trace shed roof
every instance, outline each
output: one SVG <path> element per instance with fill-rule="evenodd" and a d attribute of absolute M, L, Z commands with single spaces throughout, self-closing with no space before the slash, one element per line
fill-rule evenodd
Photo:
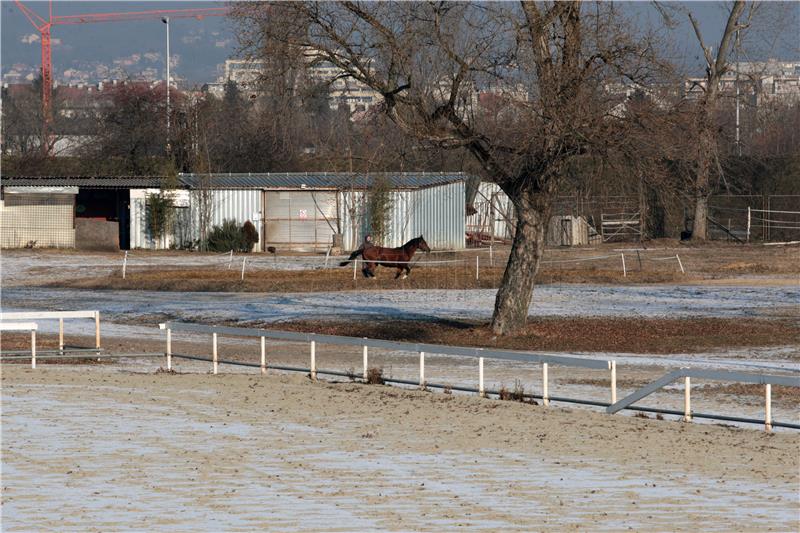
<path fill-rule="evenodd" d="M 467 180 L 469 176 L 461 172 L 448 173 L 409 172 L 397 173 L 321 173 L 248 173 L 228 174 L 216 173 L 210 175 L 208 187 L 214 189 L 348 189 L 352 188 L 361 189 L 371 187 L 378 178 L 386 178 L 393 189 L 409 189 L 424 188 Z M 112 188 L 121 189 L 160 188 L 164 178 L 156 176 L 103 177 L 37 176 L 3 177 L 1 185 L 20 187 L 42 187 L 65 186 L 87 188 Z M 182 188 L 194 189 L 200 187 L 207 175 L 181 174 L 178 179 Z"/>
<path fill-rule="evenodd" d="M 43 177 L 39 176 L 33 177 L 2 177 L 2 186 L 27 187 L 67 187 L 123 189 L 140 188 L 160 188 L 163 179 L 159 177 L 65 177 L 49 176 Z"/>
<path fill-rule="evenodd" d="M 391 173 L 310 173 L 260 173 L 210 174 L 210 187 L 217 189 L 343 189 L 355 188 L 360 189 L 371 187 L 379 177 L 387 179 L 391 188 L 405 189 L 412 188 L 422 188 L 467 180 L 467 175 L 463 173 L 437 173 L 415 172 Z M 203 178 L 208 177 L 192 174 L 180 174 L 180 181 L 190 188 L 197 188 Z"/>

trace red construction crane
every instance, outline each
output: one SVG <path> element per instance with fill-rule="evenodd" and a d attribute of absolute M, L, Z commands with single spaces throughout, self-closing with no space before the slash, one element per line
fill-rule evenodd
<path fill-rule="evenodd" d="M 52 120 L 51 112 L 52 78 L 51 27 L 57 25 L 69 25 L 102 22 L 110 22 L 144 20 L 155 19 L 165 17 L 172 19 L 185 18 L 194 18 L 201 19 L 207 16 L 226 16 L 230 9 L 226 7 L 161 10 L 149 10 L 133 12 L 95 13 L 76 15 L 53 15 L 52 0 L 49 1 L 49 18 L 45 19 L 26 6 L 19 0 L 14 0 L 19 8 L 41 35 L 42 63 L 42 88 L 43 132 L 46 140 L 49 136 L 49 126 Z M 45 149 L 49 150 L 50 142 L 45 142 Z"/>

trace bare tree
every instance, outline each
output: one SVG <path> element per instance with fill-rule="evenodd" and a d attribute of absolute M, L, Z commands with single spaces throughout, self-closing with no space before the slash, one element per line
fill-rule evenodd
<path fill-rule="evenodd" d="M 340 69 L 343 76 L 354 78 L 382 94 L 384 112 L 401 132 L 443 148 L 464 150 L 479 163 L 484 179 L 496 182 L 514 203 L 516 227 L 511 253 L 495 303 L 492 327 L 497 334 L 512 333 L 525 325 L 542 251 L 551 204 L 571 162 L 588 157 L 601 157 L 626 147 L 626 131 L 636 127 L 635 116 L 619 110 L 620 98 L 615 86 L 644 81 L 653 50 L 648 41 L 635 35 L 611 3 L 584 4 L 573 2 L 476 3 L 310 2 L 234 5 L 241 30 L 240 41 L 254 56 L 267 57 L 279 50 L 303 51 L 308 64 L 326 62 Z M 480 96 L 489 91 L 507 102 L 510 112 L 503 114 L 481 112 Z"/>

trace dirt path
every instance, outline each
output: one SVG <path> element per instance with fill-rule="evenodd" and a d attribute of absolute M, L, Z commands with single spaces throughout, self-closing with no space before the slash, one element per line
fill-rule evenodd
<path fill-rule="evenodd" d="M 641 419 L 356 384 L 309 383 L 305 378 L 280 376 L 136 374 L 107 367 L 73 369 L 50 366 L 34 371 L 15 365 L 3 365 L 3 529 L 9 531 L 51 528 L 118 529 L 149 527 L 164 530 L 208 529 L 333 530 L 440 530 L 463 526 L 470 529 L 695 530 L 798 530 L 799 437 L 795 434 L 766 434 L 759 431 Z"/>

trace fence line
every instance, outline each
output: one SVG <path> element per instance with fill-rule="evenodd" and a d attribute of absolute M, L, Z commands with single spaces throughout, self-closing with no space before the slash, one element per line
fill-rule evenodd
<path fill-rule="evenodd" d="M 361 347 L 363 351 L 363 378 L 367 380 L 369 347 L 419 354 L 419 379 L 415 381 L 387 378 L 385 382 L 429 388 L 441 388 L 476 393 L 482 396 L 489 394 L 499 395 L 501 391 L 487 391 L 484 387 L 484 359 L 507 360 L 541 364 L 542 377 L 542 395 L 522 394 L 523 397 L 541 399 L 545 406 L 554 401 L 604 407 L 610 415 L 623 409 L 680 415 L 688 422 L 692 417 L 763 424 L 767 432 L 776 426 L 800 430 L 800 425 L 773 421 L 771 417 L 771 384 L 800 387 L 800 377 L 748 373 L 736 371 L 711 370 L 682 368 L 671 372 L 652 383 L 617 401 L 617 365 L 615 360 L 602 360 L 515 351 L 379 340 L 362 337 L 351 337 L 260 329 L 168 322 L 159 325 L 167 333 L 167 364 L 170 371 L 173 357 L 212 362 L 213 373 L 217 375 L 219 363 L 258 368 L 265 374 L 267 367 L 279 370 L 308 372 L 314 380 L 319 374 L 345 376 L 355 379 L 355 372 L 342 372 L 317 368 L 316 351 L 317 343 Z M 765 420 L 731 416 L 691 412 L 690 403 L 690 377 L 717 380 L 766 384 L 765 409 Z M 551 396 L 549 392 L 548 364 L 610 371 L 610 402 Z M 478 388 L 429 383 L 425 380 L 425 354 L 461 356 L 478 359 Z M 306 368 L 267 365 L 264 356 L 266 339 L 309 343 L 310 365 Z M 262 359 L 260 364 L 218 359 L 217 340 L 219 335 L 259 338 L 262 346 Z M 635 402 L 681 377 L 685 378 L 684 411 L 634 406 Z M 211 334 L 213 345 L 213 359 L 171 353 L 171 331 Z"/>
<path fill-rule="evenodd" d="M 40 320 L 59 319 L 59 350 L 63 352 L 64 346 L 64 319 L 71 318 L 92 318 L 95 322 L 95 350 L 101 350 L 100 321 L 100 313 L 96 310 L 89 310 L 85 311 L 45 311 L 23 312 L 0 312 L 0 321 L 5 320 Z"/>

